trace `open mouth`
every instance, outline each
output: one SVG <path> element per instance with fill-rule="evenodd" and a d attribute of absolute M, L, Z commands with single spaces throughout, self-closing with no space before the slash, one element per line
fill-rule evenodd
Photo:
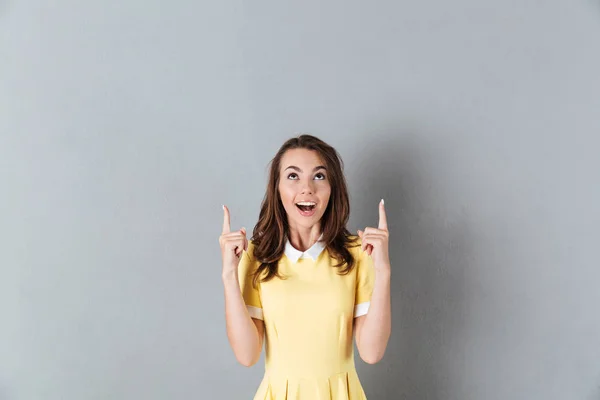
<path fill-rule="evenodd" d="M 312 214 L 314 211 L 316 207 L 316 203 L 312 202 L 300 202 L 296 203 L 297 208 L 303 213 L 301 214 Z"/>

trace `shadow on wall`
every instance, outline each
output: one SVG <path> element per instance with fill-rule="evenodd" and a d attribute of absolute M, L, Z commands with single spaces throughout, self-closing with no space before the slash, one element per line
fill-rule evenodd
<path fill-rule="evenodd" d="M 465 366 L 463 336 L 466 308 L 464 292 L 466 266 L 470 259 L 472 238 L 465 208 L 459 201 L 457 205 L 449 205 L 433 182 L 447 175 L 447 166 L 440 162 L 429 144 L 416 132 L 398 132 L 385 131 L 387 138 L 382 142 L 372 135 L 365 136 L 363 155 L 356 180 L 362 186 L 354 194 L 354 212 L 358 226 L 376 226 L 377 214 L 376 204 L 380 197 L 384 196 L 390 232 L 390 256 L 392 264 L 392 333 L 385 358 L 373 367 L 357 361 L 360 377 L 369 400 L 424 399 L 437 399 L 452 400 L 462 398 Z"/>

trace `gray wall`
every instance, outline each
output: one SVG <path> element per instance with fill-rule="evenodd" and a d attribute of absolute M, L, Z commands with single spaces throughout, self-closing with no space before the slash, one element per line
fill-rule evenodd
<path fill-rule="evenodd" d="M 57 1 L 0 1 L 0 400 L 251 399 L 262 375 L 262 364 L 249 369 L 237 365 L 226 340 L 218 242 L 222 218 L 221 203 L 230 205 L 233 228 L 254 226 L 264 191 L 267 163 L 284 140 L 299 132 L 310 132 L 333 144 L 344 157 L 352 199 L 351 231 L 377 222 L 377 200 L 386 199 L 392 239 L 394 325 L 388 352 L 380 365 L 357 364 L 369 399 L 503 400 L 507 399 L 600 400 L 600 238 L 600 138 L 600 4 L 596 1 L 356 1 L 253 2 Z"/>

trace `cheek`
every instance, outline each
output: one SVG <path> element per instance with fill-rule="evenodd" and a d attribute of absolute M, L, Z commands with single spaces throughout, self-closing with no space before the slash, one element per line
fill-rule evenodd
<path fill-rule="evenodd" d="M 326 207 L 330 200 L 331 193 L 330 188 L 329 190 L 325 190 L 322 197 L 322 202 L 325 206 Z"/>
<path fill-rule="evenodd" d="M 293 200 L 293 196 L 290 190 L 280 186 L 279 191 L 280 196 L 283 203 L 284 207 L 288 208 L 291 204 Z"/>

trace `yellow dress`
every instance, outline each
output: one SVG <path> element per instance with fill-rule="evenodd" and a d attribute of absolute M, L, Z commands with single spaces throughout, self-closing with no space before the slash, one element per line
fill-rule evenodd
<path fill-rule="evenodd" d="M 332 265 L 336 263 L 320 241 L 304 253 L 293 248 L 288 241 L 285 254 L 280 260 L 278 267 L 281 274 L 288 278 L 283 280 L 276 277 L 253 288 L 251 275 L 260 263 L 253 258 L 254 244 L 250 243 L 239 264 L 240 287 L 251 317 L 264 320 L 265 329 L 265 374 L 253 400 L 364 400 L 366 397 L 355 369 L 353 338 L 353 321 L 356 316 L 367 314 L 374 281 L 373 259 L 359 247 L 349 248 L 358 263 L 348 275 L 339 275 Z"/>

